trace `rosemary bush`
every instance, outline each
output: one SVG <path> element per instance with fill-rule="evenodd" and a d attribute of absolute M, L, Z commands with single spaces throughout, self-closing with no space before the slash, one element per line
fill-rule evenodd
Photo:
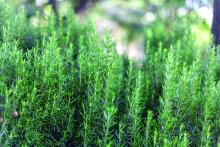
<path fill-rule="evenodd" d="M 108 32 L 102 39 L 98 36 L 90 22 L 80 23 L 74 15 L 69 13 L 66 19 L 60 19 L 58 26 L 54 17 L 48 17 L 46 26 L 33 27 L 26 18 L 25 12 L 18 12 L 10 6 L 1 0 L 0 13 L 0 108 L 0 146 L 171 146 L 220 146 L 220 84 L 217 79 L 216 70 L 216 60 L 214 49 L 209 49 L 205 57 L 193 49 L 193 39 L 188 32 L 185 38 L 172 41 L 173 45 L 169 47 L 160 43 L 152 45 L 150 41 L 146 43 L 146 61 L 143 67 L 139 67 L 136 63 L 118 55 L 116 51 L 114 42 Z"/>

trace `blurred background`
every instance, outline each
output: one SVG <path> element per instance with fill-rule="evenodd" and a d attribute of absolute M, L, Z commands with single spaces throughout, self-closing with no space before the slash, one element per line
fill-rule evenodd
<path fill-rule="evenodd" d="M 212 39 L 211 34 L 211 30 L 213 7 L 213 0 L 13 0 L 14 5 L 18 6 L 18 8 L 22 7 L 26 10 L 28 18 L 33 25 L 43 25 L 47 19 L 48 16 L 53 15 L 65 18 L 68 12 L 69 11 L 73 11 L 82 22 L 86 22 L 85 20 L 91 20 L 94 24 L 99 35 L 103 35 L 106 29 L 110 31 L 116 43 L 118 53 L 122 55 L 126 54 L 130 58 L 140 61 L 144 61 L 145 59 L 144 49 L 148 41 L 157 49 L 161 43 L 165 48 L 169 48 L 170 45 L 178 43 L 178 41 L 188 41 L 186 37 L 187 35 L 193 38 L 194 44 L 198 49 L 203 49 L 208 47 Z M 39 15 L 46 19 L 38 19 Z"/>

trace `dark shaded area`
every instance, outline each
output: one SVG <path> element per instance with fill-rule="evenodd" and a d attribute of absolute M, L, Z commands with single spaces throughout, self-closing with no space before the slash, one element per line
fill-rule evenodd
<path fill-rule="evenodd" d="M 214 43 L 215 45 L 219 45 L 220 43 L 220 0 L 214 0 L 213 9 L 214 7 L 213 15 L 212 30 L 213 35 L 214 39 Z"/>
<path fill-rule="evenodd" d="M 89 3 L 90 2 L 92 1 L 88 0 L 79 0 L 74 6 L 74 10 L 76 13 L 80 13 L 81 11 L 85 10 L 87 6 Z M 75 0 L 73 0 L 73 3 L 75 3 Z"/>

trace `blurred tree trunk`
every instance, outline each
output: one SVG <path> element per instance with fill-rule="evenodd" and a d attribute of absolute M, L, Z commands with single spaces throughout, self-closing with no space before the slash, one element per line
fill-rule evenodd
<path fill-rule="evenodd" d="M 55 0 L 50 0 L 49 2 L 52 6 L 53 10 L 56 15 L 58 14 L 57 5 L 57 1 Z"/>
<path fill-rule="evenodd" d="M 59 15 L 58 11 L 57 0 L 49 0 L 49 2 L 52 6 L 52 8 L 54 12 L 56 19 L 56 24 L 58 27 L 59 23 Z"/>
<path fill-rule="evenodd" d="M 75 0 L 73 0 L 73 4 L 75 13 L 79 13 L 84 10 L 85 10 L 90 1 L 91 0 L 78 0 L 76 3 Z"/>
<path fill-rule="evenodd" d="M 212 29 L 213 36 L 215 46 L 216 45 L 220 45 L 220 0 L 214 0 L 213 8 L 214 8 L 213 12 L 213 16 Z"/>

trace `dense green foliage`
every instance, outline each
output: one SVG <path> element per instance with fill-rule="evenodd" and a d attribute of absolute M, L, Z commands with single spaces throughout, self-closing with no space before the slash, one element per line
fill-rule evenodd
<path fill-rule="evenodd" d="M 155 45 L 154 38 L 146 43 L 146 61 L 143 67 L 139 67 L 125 57 L 120 57 L 116 52 L 115 45 L 108 32 L 103 39 L 97 35 L 90 22 L 80 23 L 74 15 L 70 13 L 65 19 L 60 19 L 59 27 L 52 16 L 47 19 L 47 25 L 35 27 L 30 24 L 23 12 L 18 12 L 1 1 L 0 9 L 0 116 L 4 119 L 0 126 L 0 146 L 171 146 L 220 146 L 220 84 L 217 79 L 216 70 L 216 57 L 212 48 L 201 54 L 194 49 L 192 36 L 187 32 L 177 36 L 183 36 L 175 39 L 172 34 L 166 38 L 171 40 L 172 46 L 160 44 Z M 10 116 L 13 111 L 19 112 L 19 117 Z"/>

